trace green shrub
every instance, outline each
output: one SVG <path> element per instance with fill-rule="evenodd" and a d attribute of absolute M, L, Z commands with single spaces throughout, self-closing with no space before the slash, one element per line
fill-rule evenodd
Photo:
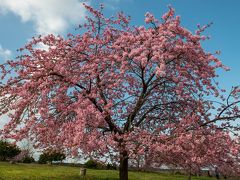
<path fill-rule="evenodd" d="M 117 170 L 117 168 L 116 164 L 112 164 L 108 163 L 106 167 L 108 170 Z"/>
<path fill-rule="evenodd" d="M 35 162 L 34 158 L 29 156 L 27 156 L 22 159 L 22 163 L 31 163 Z"/>
<path fill-rule="evenodd" d="M 96 169 L 97 169 L 98 166 L 98 162 L 91 159 L 87 161 L 84 165 L 85 168 Z"/>
<path fill-rule="evenodd" d="M 38 163 L 41 164 L 46 164 L 48 162 L 52 163 L 54 161 L 61 161 L 65 159 L 66 158 L 65 154 L 61 153 L 63 152 L 53 151 L 48 150 L 46 151 L 42 154 L 40 155 Z"/>
<path fill-rule="evenodd" d="M 96 161 L 92 159 L 91 159 L 87 161 L 84 165 L 85 168 L 94 169 L 107 169 L 107 166 L 104 164 Z"/>
<path fill-rule="evenodd" d="M 45 153 L 44 153 L 40 155 L 38 162 L 40 164 L 46 164 L 48 160 L 47 154 Z"/>

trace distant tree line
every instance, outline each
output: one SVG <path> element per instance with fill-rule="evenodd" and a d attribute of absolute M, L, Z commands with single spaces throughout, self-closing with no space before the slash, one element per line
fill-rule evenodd
<path fill-rule="evenodd" d="M 22 149 L 22 150 L 15 144 L 9 142 L 5 140 L 0 140 L 0 161 L 18 162 L 23 163 L 31 163 L 35 162 L 35 159 L 34 159 L 32 154 L 29 149 Z M 39 158 L 38 163 L 42 164 L 51 163 L 51 165 L 53 161 L 60 161 L 62 162 L 66 157 L 66 155 L 62 152 L 58 150 L 53 150 L 49 149 L 44 151 L 43 152 Z"/>

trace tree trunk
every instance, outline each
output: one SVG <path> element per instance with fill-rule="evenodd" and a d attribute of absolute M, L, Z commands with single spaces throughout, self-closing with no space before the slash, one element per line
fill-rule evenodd
<path fill-rule="evenodd" d="M 138 155 L 137 160 L 137 170 L 140 171 L 140 157 Z"/>
<path fill-rule="evenodd" d="M 120 153 L 120 163 L 119 172 L 119 176 L 120 180 L 128 180 L 128 156 L 127 151 L 124 151 Z"/>
<path fill-rule="evenodd" d="M 191 174 L 191 170 L 190 168 L 189 173 L 188 180 L 189 180 L 193 179 L 191 178 L 192 172 Z"/>
<path fill-rule="evenodd" d="M 191 180 L 191 172 L 188 177 L 188 180 Z"/>

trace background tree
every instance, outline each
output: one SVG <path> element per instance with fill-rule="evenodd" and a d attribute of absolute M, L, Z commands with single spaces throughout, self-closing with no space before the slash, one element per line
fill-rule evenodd
<path fill-rule="evenodd" d="M 0 161 L 5 161 L 19 154 L 21 151 L 17 146 L 6 141 L 2 140 L 0 140 Z"/>
<path fill-rule="evenodd" d="M 49 35 L 44 37 L 40 36 L 34 39 L 21 49 L 22 53 L 16 61 L 9 61 L 1 66 L 3 80 L 0 91 L 0 111 L 2 115 L 8 112 L 11 119 L 2 132 L 7 137 L 19 140 L 29 135 L 38 148 L 54 147 L 56 148 L 60 146 L 70 151 L 74 156 L 80 152 L 93 154 L 97 159 L 111 152 L 111 156 L 115 156 L 119 164 L 120 180 L 128 179 L 128 159 L 133 157 L 137 154 L 142 154 L 147 150 L 155 148 L 161 151 L 163 147 L 170 150 L 175 139 L 188 138 L 182 135 L 182 130 L 194 132 L 206 128 L 211 128 L 207 133 L 218 132 L 214 129 L 219 129 L 226 132 L 239 130 L 239 127 L 229 122 L 239 117 L 239 111 L 237 107 L 239 101 L 229 102 L 229 97 L 226 104 L 216 106 L 208 100 L 213 96 L 219 97 L 220 92 L 215 81 L 217 68 L 228 69 L 211 53 L 205 52 L 200 43 L 208 38 L 201 34 L 206 27 L 199 27 L 195 34 L 182 27 L 179 16 L 175 16 L 172 8 L 158 20 L 151 14 L 147 12 L 145 21 L 150 27 L 137 26 L 132 28 L 129 24 L 129 19 L 120 13 L 115 17 L 105 18 L 102 13 L 102 7 L 99 11 L 85 5 L 86 9 L 91 13 L 91 17 L 87 17 L 86 23 L 82 26 L 82 33 L 77 35 L 70 35 L 65 39 L 60 36 Z M 49 47 L 47 51 L 36 48 L 37 44 L 43 44 Z M 237 98 L 239 89 L 235 88 L 230 95 Z M 216 116 L 209 114 L 210 110 L 217 107 L 218 109 Z M 175 161 L 167 153 L 164 159 Z M 235 144 L 239 140 L 234 137 Z M 189 163 L 182 160 L 183 164 Z"/>
<path fill-rule="evenodd" d="M 18 143 L 21 149 L 21 152 L 16 156 L 10 159 L 13 160 L 11 161 L 26 163 L 30 163 L 35 162 L 35 159 L 33 158 L 34 154 L 34 149 L 32 144 L 27 134 L 27 137 L 23 139 L 20 143 Z"/>
<path fill-rule="evenodd" d="M 23 149 L 19 154 L 10 159 L 10 160 L 14 162 L 29 163 L 35 162 L 35 160 L 29 152 L 28 150 Z"/>
<path fill-rule="evenodd" d="M 50 149 L 46 150 L 40 155 L 38 163 L 39 162 L 41 164 L 47 164 L 45 163 L 50 162 L 52 164 L 53 161 L 61 161 L 61 162 L 66 158 L 65 154 L 59 151 L 55 150 L 48 150 Z"/>

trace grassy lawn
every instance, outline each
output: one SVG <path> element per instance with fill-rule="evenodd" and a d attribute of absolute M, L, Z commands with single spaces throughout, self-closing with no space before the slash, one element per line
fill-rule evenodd
<path fill-rule="evenodd" d="M 78 179 L 93 180 L 118 180 L 118 171 L 112 170 L 97 170 L 87 169 L 87 174 L 84 178 L 79 176 L 79 167 L 70 167 L 50 165 L 28 164 L 12 164 L 5 162 L 0 162 L 0 180 L 12 180 L 10 179 L 18 180 L 36 179 L 37 180 L 73 180 Z M 187 178 L 186 176 L 165 174 L 155 173 L 133 172 L 129 172 L 129 179 L 132 180 L 186 180 Z M 204 177 L 193 177 L 192 180 L 209 180 L 212 178 Z"/>

